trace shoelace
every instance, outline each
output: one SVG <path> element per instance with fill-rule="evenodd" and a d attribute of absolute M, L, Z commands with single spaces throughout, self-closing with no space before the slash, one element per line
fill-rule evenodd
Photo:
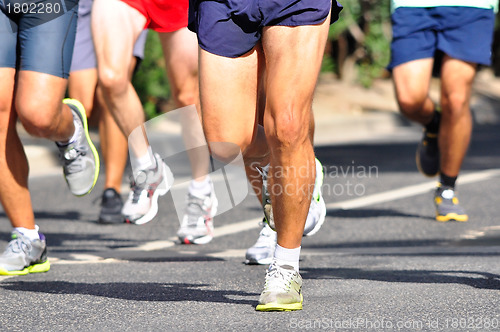
<path fill-rule="evenodd" d="M 31 249 L 31 243 L 23 241 L 21 236 L 18 235 L 17 237 L 12 239 L 9 243 L 7 247 L 4 252 L 6 253 L 9 252 L 18 253 L 23 252 L 28 253 Z"/>
<path fill-rule="evenodd" d="M 68 174 L 79 172 L 84 168 L 84 160 L 79 156 L 83 156 L 87 155 L 88 147 L 83 145 L 81 146 L 74 146 L 68 149 L 63 152 L 60 152 L 60 158 L 63 162 L 63 163 L 66 168 Z"/>
<path fill-rule="evenodd" d="M 188 193 L 187 199 L 186 212 L 188 218 L 187 219 L 187 225 L 190 226 L 196 226 L 200 217 L 203 216 L 204 211 L 203 206 L 204 200 Z"/>
<path fill-rule="evenodd" d="M 295 271 L 281 268 L 275 265 L 271 265 L 269 268 L 269 272 L 266 276 L 265 286 L 264 287 L 264 291 L 283 291 L 287 292 L 290 288 Z"/>

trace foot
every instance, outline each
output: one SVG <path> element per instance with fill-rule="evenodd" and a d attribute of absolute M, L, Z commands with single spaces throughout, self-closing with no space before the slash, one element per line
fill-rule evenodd
<path fill-rule="evenodd" d="M 131 184 L 131 189 L 128 198 L 123 207 L 122 212 L 126 222 L 139 225 L 144 224 L 152 220 L 156 215 L 158 211 L 158 202 L 159 196 L 165 195 L 169 190 L 174 180 L 170 169 L 163 161 L 158 154 L 155 154 L 156 166 L 152 168 L 143 171 L 138 175 L 136 179 L 132 179 Z"/>
<path fill-rule="evenodd" d="M 439 162 L 440 156 L 438 144 L 438 133 L 430 133 L 426 130 L 424 130 L 424 134 L 422 139 L 419 143 L 416 153 L 416 163 L 417 167 L 421 173 L 428 177 L 432 177 L 436 176 L 439 172 L 440 164 Z"/>
<path fill-rule="evenodd" d="M 257 240 L 255 244 L 247 250 L 245 264 L 258 264 L 267 265 L 271 263 L 274 256 L 274 252 L 276 247 L 277 233 L 270 228 L 268 224 L 264 221 L 265 219 L 260 223 L 262 227 Z"/>
<path fill-rule="evenodd" d="M 210 183 L 211 188 L 211 192 L 203 197 L 198 197 L 189 193 L 187 195 L 186 204 L 186 208 L 180 228 L 177 235 L 182 244 L 208 244 L 213 238 L 214 227 L 213 224 L 213 217 L 216 215 L 218 203 L 212 183 Z"/>
<path fill-rule="evenodd" d="M 101 209 L 98 221 L 98 223 L 103 224 L 115 224 L 124 223 L 125 220 L 122 214 L 123 201 L 119 193 L 115 189 L 111 188 L 106 188 L 103 193 L 101 204 Z"/>
<path fill-rule="evenodd" d="M 88 194 L 93 188 L 97 180 L 99 172 L 99 157 L 96 149 L 90 138 L 88 130 L 86 114 L 84 109 L 79 101 L 72 99 L 64 99 L 63 103 L 69 106 L 74 117 L 75 129 L 79 134 L 74 141 L 67 144 L 56 143 L 59 150 L 59 156 L 63 169 L 64 176 L 70 190 L 75 196 L 82 196 Z"/>
<path fill-rule="evenodd" d="M 259 303 L 256 307 L 256 311 L 285 311 L 302 310 L 302 306 L 303 298 L 301 288 L 302 290 L 302 279 L 299 273 L 292 267 L 287 265 L 279 266 L 276 264 L 271 264 L 266 275 L 264 289 L 259 298 Z"/>
<path fill-rule="evenodd" d="M 31 240 L 15 229 L 11 235 L 11 240 L 2 255 L 0 255 L 0 275 L 25 275 L 29 273 L 47 272 L 50 268 L 50 264 L 47 258 L 47 253 L 45 237 L 42 233 L 39 233 L 40 239 L 35 240 Z"/>
<path fill-rule="evenodd" d="M 455 221 L 464 222 L 468 221 L 468 215 L 464 211 L 459 205 L 458 199 L 453 188 L 441 185 L 436 188 L 434 201 L 436 208 L 436 220 L 442 222 L 451 221 Z"/>

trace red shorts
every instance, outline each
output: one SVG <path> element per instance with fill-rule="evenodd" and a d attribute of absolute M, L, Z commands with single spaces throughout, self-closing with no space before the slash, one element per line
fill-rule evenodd
<path fill-rule="evenodd" d="M 188 26 L 188 16 L 189 0 L 121 0 L 133 8 L 137 10 L 146 17 L 147 21 L 145 27 L 159 32 L 172 32 Z"/>

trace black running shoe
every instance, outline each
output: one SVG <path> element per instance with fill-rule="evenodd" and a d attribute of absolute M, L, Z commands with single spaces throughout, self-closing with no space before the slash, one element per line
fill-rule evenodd
<path fill-rule="evenodd" d="M 114 188 L 108 188 L 103 191 L 101 206 L 101 211 L 99 217 L 98 222 L 102 224 L 107 224 L 124 223 L 125 220 L 121 212 L 123 206 L 123 202 L 121 197 Z"/>
<path fill-rule="evenodd" d="M 440 156 L 438 144 L 438 133 L 430 133 L 425 129 L 423 137 L 419 144 L 417 148 L 416 155 L 416 163 L 417 167 L 421 173 L 428 177 L 432 177 L 436 176 L 439 172 L 440 166 Z"/>

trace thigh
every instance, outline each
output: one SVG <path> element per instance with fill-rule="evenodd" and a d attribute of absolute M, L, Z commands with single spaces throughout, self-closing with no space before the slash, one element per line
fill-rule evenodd
<path fill-rule="evenodd" d="M 209 142 L 228 142 L 237 144 L 243 152 L 251 142 L 256 128 L 257 89 L 259 58 L 259 52 L 255 49 L 240 58 L 234 58 L 222 57 L 203 50 L 200 51 L 200 97 L 204 131 Z"/>
<path fill-rule="evenodd" d="M 284 113 L 284 110 L 303 113 L 301 114 L 291 114 L 292 118 L 298 118 L 305 123 L 309 123 L 312 99 L 323 56 L 329 28 L 329 21 L 327 18 L 323 23 L 316 25 L 307 25 L 294 27 L 274 26 L 264 28 L 262 42 L 266 64 L 266 76 L 265 87 L 267 108 L 271 113 L 265 115 L 265 120 L 268 116 L 276 117 L 278 113 Z"/>
<path fill-rule="evenodd" d="M 135 42 L 142 31 L 146 23 L 146 17 L 137 10 L 119 0 L 95 0 L 92 10 L 92 33 L 99 67 L 99 71 L 112 69 L 115 72 L 122 73 L 124 77 L 127 77 L 134 45 Z"/>
<path fill-rule="evenodd" d="M 457 100 L 463 103 L 468 103 L 470 96 L 473 82 L 476 72 L 476 64 L 467 62 L 449 57 L 450 56 L 445 56 L 441 68 L 441 80 L 442 98 L 449 100 L 452 98 L 456 101 Z"/>
<path fill-rule="evenodd" d="M 425 59 L 422 59 L 410 61 L 399 65 L 394 68 L 392 74 L 396 93 L 396 97 L 399 102 L 403 100 L 416 104 L 422 104 L 427 99 L 428 95 L 434 60 L 433 58 L 429 58 Z"/>
<path fill-rule="evenodd" d="M 24 122 L 24 120 L 34 120 L 41 117 L 49 119 L 55 118 L 61 109 L 61 102 L 64 97 L 67 85 L 67 79 L 52 75 L 33 71 L 27 71 L 23 70 L 18 72 L 17 77 L 16 84 L 15 105 L 20 119 Z"/>
<path fill-rule="evenodd" d="M 164 33 L 160 33 L 160 37 L 166 62 L 168 77 L 174 94 L 177 94 L 179 91 L 184 89 L 197 90 L 198 78 L 197 80 L 198 70 L 198 48 L 195 34 L 186 28 L 183 28 L 174 32 Z"/>

